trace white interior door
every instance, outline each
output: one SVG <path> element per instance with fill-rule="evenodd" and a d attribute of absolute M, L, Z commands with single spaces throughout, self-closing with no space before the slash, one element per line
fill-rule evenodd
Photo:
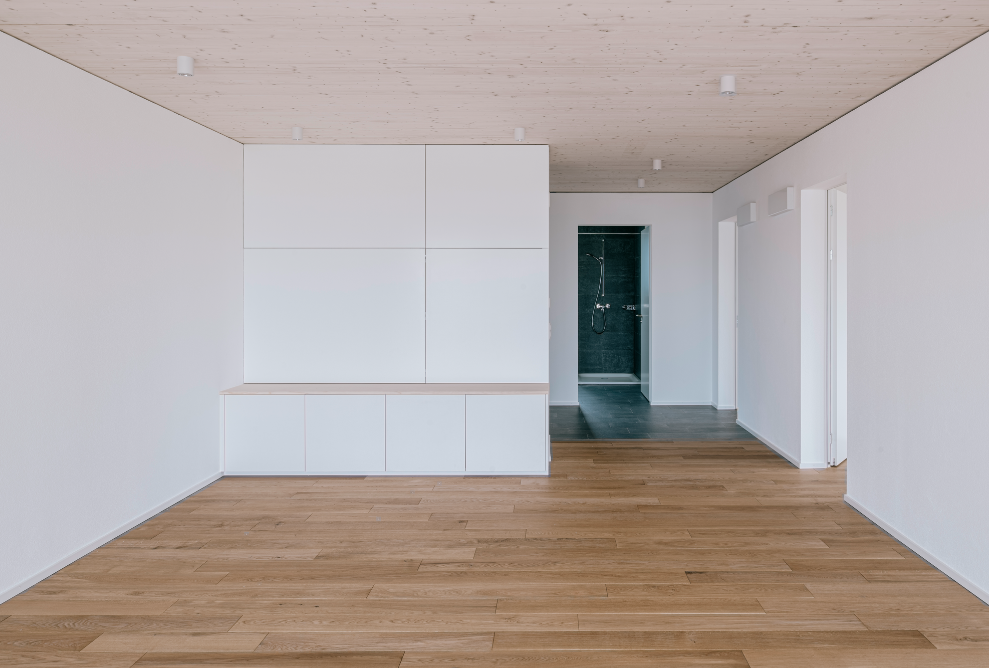
<path fill-rule="evenodd" d="M 828 425 L 828 450 L 829 462 L 833 467 L 841 464 L 847 457 L 847 248 L 847 195 L 844 186 L 828 191 L 828 363 L 829 367 L 827 395 Z"/>
<path fill-rule="evenodd" d="M 641 260 L 640 277 L 640 290 L 641 300 L 638 306 L 638 313 L 640 340 L 640 354 L 641 366 L 640 370 L 641 392 L 651 402 L 651 375 L 650 371 L 651 357 L 650 319 L 651 315 L 650 304 L 651 300 L 650 287 L 650 229 L 647 225 L 640 233 L 640 256 Z"/>

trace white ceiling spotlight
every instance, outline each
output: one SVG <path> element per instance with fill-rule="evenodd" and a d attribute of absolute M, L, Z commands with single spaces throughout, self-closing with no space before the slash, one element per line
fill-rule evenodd
<path fill-rule="evenodd" d="M 730 97 L 736 95 L 736 79 L 734 75 L 724 75 L 721 77 L 720 90 L 720 95 Z"/>
<path fill-rule="evenodd" d="M 295 141 L 301 141 L 303 137 L 303 128 L 297 126 L 292 128 L 292 139 Z"/>
<path fill-rule="evenodd" d="M 194 59 L 189 56 L 179 56 L 177 59 L 177 75 L 189 77 L 194 76 Z"/>
<path fill-rule="evenodd" d="M 644 188 L 645 186 L 645 179 L 641 178 L 639 178 L 637 183 L 637 187 L 640 188 Z"/>
<path fill-rule="evenodd" d="M 657 171 L 662 169 L 662 160 L 660 159 L 653 159 L 653 167 L 652 165 L 653 170 L 657 170 Z"/>
<path fill-rule="evenodd" d="M 525 128 L 519 127 L 520 128 L 515 128 L 514 133 L 514 137 L 517 142 L 522 142 L 525 138 Z"/>

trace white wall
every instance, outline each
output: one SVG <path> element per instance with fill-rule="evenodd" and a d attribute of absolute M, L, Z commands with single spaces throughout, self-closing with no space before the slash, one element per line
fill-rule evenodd
<path fill-rule="evenodd" d="M 652 289 L 651 358 L 652 404 L 711 405 L 713 328 L 711 303 L 713 298 L 713 232 L 711 224 L 712 194 L 604 193 L 558 193 L 551 196 L 550 221 L 550 284 L 552 337 L 550 341 L 550 401 L 552 405 L 572 405 L 577 403 L 577 329 L 581 314 L 577 313 L 577 227 L 587 225 L 651 225 L 651 285 Z"/>
<path fill-rule="evenodd" d="M 0 114 L 0 418 L 0 600 L 4 600 L 138 520 L 208 481 L 220 471 L 220 389 L 242 382 L 242 149 L 241 145 L 5 35 L 0 35 L 0 86 L 4 98 Z"/>
<path fill-rule="evenodd" d="M 989 175 L 989 134 L 985 120 L 989 89 L 979 85 L 989 54 L 989 38 L 983 36 L 714 193 L 714 220 L 724 220 L 743 202 L 757 201 L 761 220 L 739 230 L 739 420 L 805 465 L 823 461 L 822 442 L 805 443 L 801 433 L 808 421 L 823 420 L 824 335 L 816 331 L 826 307 L 826 260 L 826 201 L 820 192 L 848 180 L 848 493 L 850 502 L 983 598 L 989 601 L 989 490 L 984 483 L 989 457 L 982 417 L 986 408 L 986 379 L 989 374 L 989 275 L 984 252 L 989 243 L 989 213 L 985 196 Z M 785 186 L 797 186 L 801 200 L 796 211 L 773 218 L 764 217 L 768 194 Z M 819 391 L 822 400 L 804 401 L 802 393 Z"/>
<path fill-rule="evenodd" d="M 736 224 L 734 218 L 716 222 L 714 232 L 716 236 L 714 266 L 715 273 L 714 282 L 717 291 L 714 306 L 714 353 L 713 396 L 712 405 L 721 410 L 735 408 L 735 340 L 736 324 L 735 320 L 736 306 L 735 284 L 736 280 Z"/>

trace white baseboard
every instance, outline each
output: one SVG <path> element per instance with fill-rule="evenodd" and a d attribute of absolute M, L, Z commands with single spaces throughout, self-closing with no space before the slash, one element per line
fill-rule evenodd
<path fill-rule="evenodd" d="M 555 401 L 549 400 L 549 406 L 579 406 L 579 401 Z"/>
<path fill-rule="evenodd" d="M 543 471 L 453 471 L 394 472 L 380 471 L 350 472 L 224 472 L 223 476 L 232 477 L 360 477 L 364 476 L 381 477 L 449 477 L 481 476 L 488 477 L 498 476 L 513 477 L 545 477 L 549 475 L 549 470 Z"/>
<path fill-rule="evenodd" d="M 735 410 L 736 406 L 732 404 L 733 405 L 719 405 L 712 403 L 711 406 L 718 410 Z"/>
<path fill-rule="evenodd" d="M 650 405 L 655 406 L 701 406 L 706 407 L 711 405 L 710 402 L 694 401 L 686 401 L 684 402 L 650 402 Z"/>
<path fill-rule="evenodd" d="M 0 593 L 0 603 L 4 602 L 44 580 L 80 558 L 123 534 L 173 505 L 202 489 L 222 477 L 222 473 L 216 473 L 131 520 L 105 534 L 54 563 L 40 570 L 33 575 L 10 588 Z"/>
<path fill-rule="evenodd" d="M 844 497 L 845 502 L 864 516 L 953 580 L 968 590 L 984 602 L 989 604 L 989 592 L 979 587 L 935 556 L 883 520 L 877 515 L 869 510 L 862 504 L 846 493 Z"/>
<path fill-rule="evenodd" d="M 761 442 L 796 467 L 803 469 L 811 469 L 826 468 L 826 463 L 803 463 L 798 459 L 794 458 L 773 442 L 742 422 L 741 420 L 736 420 L 736 424 L 747 430 Z"/>

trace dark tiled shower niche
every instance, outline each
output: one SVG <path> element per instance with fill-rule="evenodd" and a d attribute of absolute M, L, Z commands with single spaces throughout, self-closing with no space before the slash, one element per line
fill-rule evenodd
<path fill-rule="evenodd" d="M 578 374 L 629 374 L 640 375 L 640 350 L 637 311 L 622 310 L 622 305 L 638 305 L 640 301 L 640 231 L 644 228 L 636 226 L 581 226 L 578 230 Z M 602 257 L 602 251 L 605 263 L 605 294 L 600 303 L 611 305 L 607 312 L 607 330 L 602 334 L 596 334 L 591 328 L 591 317 L 597 295 L 600 270 L 600 264 L 586 254 Z M 595 316 L 595 329 L 601 329 L 601 317 Z"/>

